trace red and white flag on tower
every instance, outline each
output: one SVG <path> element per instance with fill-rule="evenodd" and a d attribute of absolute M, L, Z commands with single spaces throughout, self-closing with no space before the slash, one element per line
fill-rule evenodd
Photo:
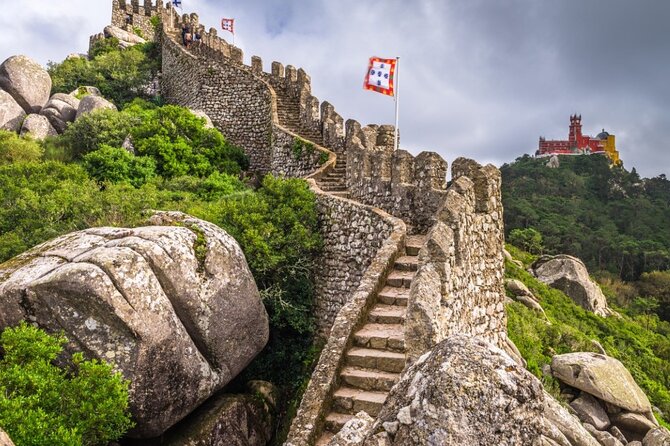
<path fill-rule="evenodd" d="M 221 22 L 221 26 L 224 31 L 227 31 L 234 35 L 234 18 L 222 18 Z"/>
<path fill-rule="evenodd" d="M 384 59 L 377 57 L 371 57 L 369 63 L 368 69 L 364 83 L 364 88 L 373 91 L 391 96 L 395 96 L 395 79 L 397 59 Z"/>

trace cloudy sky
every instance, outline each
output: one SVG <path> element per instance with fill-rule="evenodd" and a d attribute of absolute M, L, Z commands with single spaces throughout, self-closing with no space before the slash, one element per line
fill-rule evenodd
<path fill-rule="evenodd" d="M 206 27 L 215 26 L 223 16 L 236 18 L 236 44 L 244 50 L 247 64 L 252 54 L 262 57 L 266 71 L 273 59 L 305 69 L 312 77 L 313 94 L 332 103 L 341 115 L 365 123 L 393 123 L 393 99 L 361 89 L 369 56 L 400 57 L 400 113 L 401 147 L 417 153 L 423 150 L 437 151 L 449 161 L 461 155 L 499 165 L 536 150 L 539 136 L 566 140 L 570 113 L 581 113 L 585 134 L 596 135 L 603 128 L 614 134 L 626 168 L 636 167 L 643 176 L 670 175 L 670 82 L 670 1 L 666 0 L 326 0 L 182 0 L 185 12 L 197 11 Z M 110 21 L 111 0 L 0 0 L 3 5 L 0 23 L 4 38 L 0 40 L 0 60 L 21 52 L 45 64 L 50 60 L 59 61 L 72 52 L 85 52 L 90 34 L 99 32 Z"/>

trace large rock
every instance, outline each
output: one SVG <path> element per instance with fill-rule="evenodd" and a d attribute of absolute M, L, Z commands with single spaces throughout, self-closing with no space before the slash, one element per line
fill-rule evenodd
<path fill-rule="evenodd" d="M 578 352 L 554 356 L 551 365 L 552 374 L 561 381 L 590 394 L 604 401 L 632 412 L 641 413 L 651 413 L 651 405 L 643 391 L 639 388 L 626 368 L 616 359 L 600 354 L 588 352 Z"/>
<path fill-rule="evenodd" d="M 117 110 L 116 106 L 110 102 L 103 98 L 98 96 L 92 95 L 88 95 L 81 99 L 77 111 L 76 115 L 76 119 L 78 119 L 83 115 L 92 112 L 96 110 L 101 110 L 106 109 Z"/>
<path fill-rule="evenodd" d="M 574 410 L 582 422 L 590 424 L 599 430 L 606 430 L 610 425 L 610 420 L 606 412 L 597 399 L 587 393 L 582 393 L 579 397 L 570 403 L 570 405 Z"/>
<path fill-rule="evenodd" d="M 608 432 L 599 430 L 590 424 L 585 422 L 584 427 L 602 446 L 623 446 L 624 444 Z"/>
<path fill-rule="evenodd" d="M 645 435 L 650 430 L 658 427 L 658 423 L 650 421 L 645 415 L 627 412 L 622 412 L 611 416 L 611 419 L 613 424 L 623 431 L 633 432 Z"/>
<path fill-rule="evenodd" d="M 47 71 L 35 61 L 24 55 L 17 55 L 6 59 L 0 66 L 0 88 L 8 92 L 24 110 L 27 113 L 39 113 L 42 108 L 49 99 L 52 83 L 51 79 Z"/>
<path fill-rule="evenodd" d="M 364 446 L 366 440 L 365 438 L 371 429 L 374 419 L 367 414 L 366 412 L 362 411 L 348 421 L 329 442 L 327 446 Z"/>
<path fill-rule="evenodd" d="M 14 444 L 12 441 L 2 428 L 0 428 L 0 446 L 14 446 Z"/>
<path fill-rule="evenodd" d="M 24 110 L 14 99 L 10 94 L 3 90 L 0 90 L 0 129 L 3 130 L 18 132 L 26 115 Z"/>
<path fill-rule="evenodd" d="M 29 114 L 23 122 L 20 134 L 23 136 L 28 135 L 37 140 L 42 140 L 49 136 L 55 136 L 58 134 L 45 116 L 34 114 Z"/>
<path fill-rule="evenodd" d="M 544 426 L 543 435 L 553 440 L 557 443 L 566 446 L 600 446 L 598 442 L 589 433 L 575 416 L 571 414 L 552 397 L 548 394 L 545 394 Z"/>
<path fill-rule="evenodd" d="M 658 428 L 651 430 L 647 433 L 642 441 L 643 446 L 670 446 L 670 431 L 664 428 Z"/>
<path fill-rule="evenodd" d="M 210 399 L 185 419 L 173 430 L 167 434 L 160 444 L 166 446 L 266 446 L 272 437 L 274 416 L 267 409 L 261 400 L 252 395 L 244 394 L 237 395 L 229 394 L 224 394 Z"/>
<path fill-rule="evenodd" d="M 137 426 L 130 434 L 135 437 L 153 437 L 161 434 L 231 380 L 262 350 L 268 339 L 268 319 L 256 286 L 239 245 L 218 226 L 175 212 L 160 212 L 151 217 L 151 226 L 131 229 L 115 228 L 96 228 L 69 234 L 40 245 L 0 266 L 0 328 L 16 325 L 20 320 L 30 320 L 50 331 L 64 331 L 71 342 L 71 347 L 112 362 L 131 383 L 131 410 Z"/>
<path fill-rule="evenodd" d="M 53 95 L 42 110 L 41 114 L 47 117 L 52 126 L 55 128 L 58 133 L 63 133 L 65 130 L 69 122 L 73 122 L 75 120 L 80 103 L 80 100 L 71 95 L 60 93 L 58 93 Z"/>
<path fill-rule="evenodd" d="M 516 363 L 500 349 L 478 338 L 457 335 L 449 337 L 420 359 L 402 375 L 400 380 L 391 391 L 366 439 L 371 440 L 376 433 L 388 435 L 391 445 L 473 445 L 531 444 L 539 439 L 542 427 L 541 416 L 543 409 L 543 391 L 539 381 Z"/>
<path fill-rule="evenodd" d="M 614 314 L 607 305 L 606 299 L 599 286 L 590 279 L 585 265 L 580 259 L 566 255 L 560 255 L 553 257 L 544 255 L 531 266 L 532 273 L 541 281 L 550 286 L 561 290 L 574 301 L 587 310 L 604 317 Z"/>
<path fill-rule="evenodd" d="M 109 25 L 104 28 L 103 34 L 104 33 L 105 38 L 109 38 L 113 37 L 118 39 L 120 41 L 120 45 L 125 48 L 126 47 L 142 43 L 146 43 L 145 39 L 133 33 L 127 31 L 123 29 L 112 25 Z"/>

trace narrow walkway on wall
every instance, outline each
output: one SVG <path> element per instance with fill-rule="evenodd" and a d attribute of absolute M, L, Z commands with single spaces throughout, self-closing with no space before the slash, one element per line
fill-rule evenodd
<path fill-rule="evenodd" d="M 426 236 L 408 236 L 406 243 L 406 254 L 395 262 L 394 270 L 386 277 L 386 285 L 377 296 L 377 302 L 368 314 L 366 323 L 354 334 L 354 345 L 347 350 L 345 357 L 346 364 L 340 372 L 339 388 L 333 394 L 331 409 L 325 420 L 325 430 L 317 441 L 316 446 L 326 445 L 348 420 L 361 410 L 373 417 L 377 416 L 391 389 L 398 381 L 405 364 L 404 325 L 410 286 L 418 266 L 418 254 L 426 239 Z"/>

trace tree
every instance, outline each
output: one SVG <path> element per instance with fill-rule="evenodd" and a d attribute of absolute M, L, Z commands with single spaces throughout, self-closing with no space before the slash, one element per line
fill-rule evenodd
<path fill-rule="evenodd" d="M 509 243 L 521 248 L 526 251 L 530 252 L 532 254 L 541 254 L 543 251 L 543 245 L 542 234 L 533 228 L 528 228 L 524 229 L 515 229 L 510 232 L 509 239 Z"/>

